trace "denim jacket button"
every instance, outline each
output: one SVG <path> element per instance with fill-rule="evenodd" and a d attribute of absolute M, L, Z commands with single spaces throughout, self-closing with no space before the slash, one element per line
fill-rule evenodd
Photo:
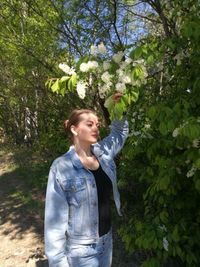
<path fill-rule="evenodd" d="M 76 190 L 76 189 L 73 185 L 72 190 L 74 193 Z"/>

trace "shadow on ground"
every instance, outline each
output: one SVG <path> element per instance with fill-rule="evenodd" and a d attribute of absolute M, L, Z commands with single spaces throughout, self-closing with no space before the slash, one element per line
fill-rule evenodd
<path fill-rule="evenodd" d="M 8 221 L 14 226 L 15 232 L 18 236 L 22 233 L 29 229 L 34 230 L 36 233 L 41 234 L 43 230 L 43 212 L 45 193 L 43 186 L 39 187 L 38 181 L 35 180 L 42 178 L 45 179 L 45 176 L 41 177 L 40 169 L 34 168 L 28 168 L 24 167 L 23 170 L 20 167 L 10 172 L 5 173 L 0 176 L 0 223 L 1 225 Z M 7 235 L 9 230 L 5 230 L 4 234 Z"/>

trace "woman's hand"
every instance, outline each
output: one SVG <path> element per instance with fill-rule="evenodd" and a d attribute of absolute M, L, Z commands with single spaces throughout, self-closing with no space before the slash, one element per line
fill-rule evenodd
<path fill-rule="evenodd" d="M 112 99 L 115 103 L 119 102 L 121 98 L 123 95 L 122 93 L 118 92 L 117 92 L 112 95 Z"/>

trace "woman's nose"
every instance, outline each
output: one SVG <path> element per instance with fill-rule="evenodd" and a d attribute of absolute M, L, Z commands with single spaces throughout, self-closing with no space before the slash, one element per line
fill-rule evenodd
<path fill-rule="evenodd" d="M 99 128 L 96 126 L 94 126 L 93 130 L 98 133 L 99 132 Z"/>

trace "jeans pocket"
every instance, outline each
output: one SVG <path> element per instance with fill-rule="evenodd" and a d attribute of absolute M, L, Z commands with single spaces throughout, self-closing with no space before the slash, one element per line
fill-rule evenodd
<path fill-rule="evenodd" d="M 83 257 L 92 256 L 97 254 L 96 248 L 97 247 L 92 244 L 88 244 L 90 245 L 77 245 L 69 246 L 68 249 L 67 255 L 70 257 Z"/>

